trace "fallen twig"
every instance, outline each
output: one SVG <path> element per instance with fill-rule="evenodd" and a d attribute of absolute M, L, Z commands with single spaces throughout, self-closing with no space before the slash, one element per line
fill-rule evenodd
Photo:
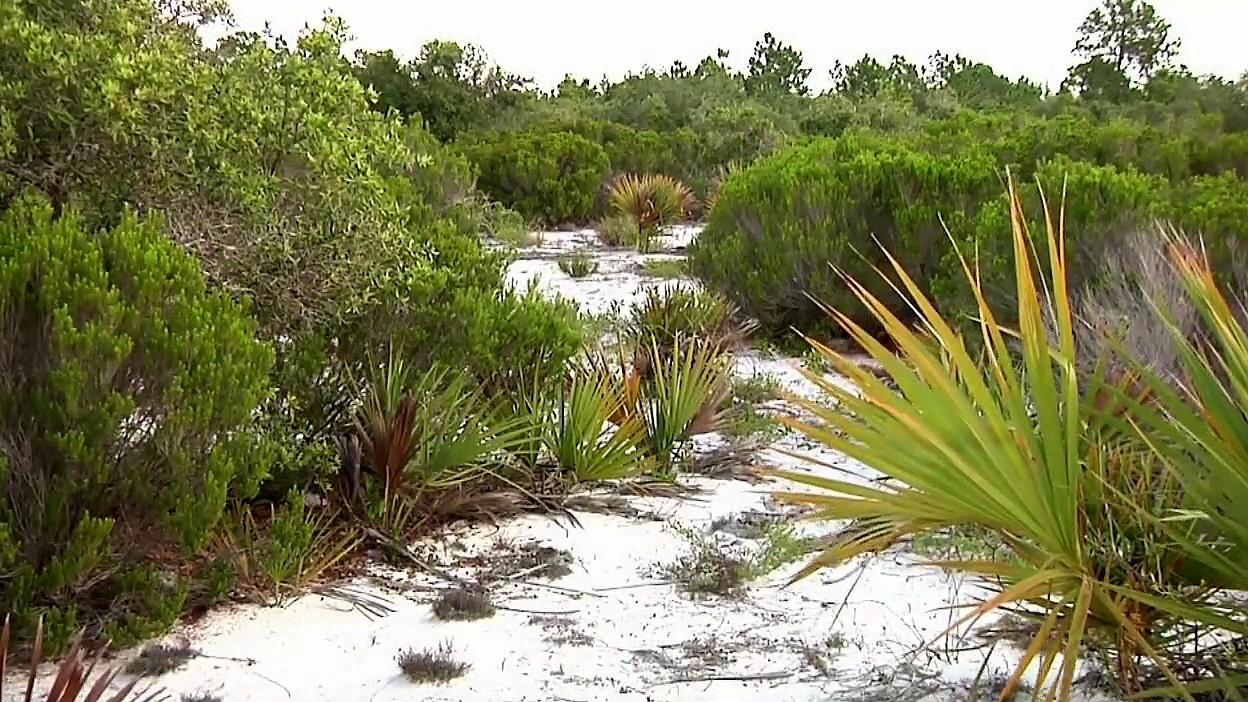
<path fill-rule="evenodd" d="M 558 616 L 576 614 L 582 611 L 578 609 L 572 610 L 558 610 L 554 611 L 544 610 L 532 610 L 501 605 L 493 605 L 496 609 L 513 612 L 538 615 L 545 615 Z"/>
<path fill-rule="evenodd" d="M 601 588 L 597 588 L 593 591 L 598 593 L 621 590 L 657 586 L 662 586 L 676 584 L 680 581 L 670 580 L 647 581 L 646 582 Z"/>
<path fill-rule="evenodd" d="M 768 673 L 733 675 L 727 675 L 683 676 L 653 684 L 652 687 L 673 684 L 718 681 L 762 681 L 784 679 L 792 676 L 795 671 L 777 671 Z"/>

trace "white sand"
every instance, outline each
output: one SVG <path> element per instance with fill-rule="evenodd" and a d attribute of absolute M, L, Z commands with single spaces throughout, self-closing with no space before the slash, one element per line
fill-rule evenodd
<path fill-rule="evenodd" d="M 981 672 L 984 680 L 1009 674 L 1019 651 L 1000 643 L 985 665 L 987 650 L 962 631 L 943 634 L 957 615 L 948 608 L 981 594 L 974 584 L 921 565 L 906 553 L 884 555 L 820 572 L 787 588 L 785 582 L 802 564 L 793 564 L 751 584 L 741 598 L 693 597 L 661 579 L 655 565 L 676 561 L 687 547 L 672 525 L 706 531 L 714 519 L 740 513 L 779 511 L 769 494 L 785 485 L 683 477 L 681 482 L 703 491 L 691 498 L 629 497 L 627 503 L 644 515 L 631 517 L 578 512 L 579 528 L 541 515 L 512 519 L 498 526 L 460 525 L 426 543 L 442 566 L 466 577 L 478 572 L 464 562 L 484 553 L 488 564 L 519 545 L 540 544 L 570 553 L 571 574 L 555 581 L 531 580 L 561 589 L 512 582 L 492 589 L 493 602 L 506 608 L 559 613 L 546 616 L 500 609 L 491 619 L 450 623 L 434 620 L 429 605 L 435 595 L 410 585 L 444 587 L 446 582 L 419 572 L 402 573 L 378 566 L 354 587 L 388 599 L 395 612 L 373 621 L 340 600 L 309 594 L 282 608 L 248 606 L 214 611 L 198 624 L 173 632 L 166 640 L 186 640 L 205 655 L 159 680 L 174 694 L 210 691 L 228 702 L 457 700 L 486 702 L 556 700 L 639 702 L 711 700 L 772 702 L 856 699 L 966 700 L 966 688 Z M 595 275 L 575 281 L 559 272 L 550 253 L 594 246 L 586 232 L 548 233 L 541 248 L 524 251 L 509 273 L 518 284 L 537 277 L 543 290 L 571 297 L 591 311 L 605 311 L 614 302 L 628 303 L 643 285 L 664 284 L 642 279 L 637 253 L 594 250 L 602 269 Z M 430 648 L 446 640 L 470 667 L 466 675 L 445 685 L 416 685 L 401 677 L 394 660 L 400 649 Z M 815 398 L 819 392 L 799 373 L 799 360 L 746 353 L 737 360 L 737 374 L 774 373 L 788 390 Z M 789 434 L 775 448 L 813 451 L 818 459 L 864 480 L 877 476 L 869 469 Z M 804 471 L 830 471 L 767 449 L 759 457 L 769 464 Z M 826 535 L 842 525 L 803 523 L 802 534 Z M 745 549 L 758 543 L 722 535 Z M 697 231 L 689 228 L 680 232 L 684 242 Z M 712 681 L 714 676 L 757 679 Z M 699 441 L 701 447 L 718 443 L 713 437 Z"/>

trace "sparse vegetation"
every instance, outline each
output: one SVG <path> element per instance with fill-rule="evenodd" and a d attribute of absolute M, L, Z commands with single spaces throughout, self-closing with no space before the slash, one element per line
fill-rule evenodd
<path fill-rule="evenodd" d="M 689 273 L 687 263 L 684 258 L 650 258 L 643 263 L 643 270 L 646 275 L 666 279 L 670 279 L 686 277 Z"/>
<path fill-rule="evenodd" d="M 790 527 L 778 524 L 764 528 L 760 543 L 753 547 L 747 547 L 719 535 L 716 529 L 706 532 L 682 525 L 672 525 L 672 530 L 685 542 L 686 553 L 678 560 L 660 565 L 659 571 L 663 577 L 679 582 L 688 592 L 696 594 L 711 594 L 728 597 L 739 595 L 745 584 L 799 558 L 807 552 L 807 543 L 796 537 Z"/>
<path fill-rule="evenodd" d="M 444 590 L 432 606 L 432 611 L 437 618 L 444 621 L 471 621 L 490 617 L 494 615 L 495 609 L 487 593 L 482 590 L 463 587 Z"/>
<path fill-rule="evenodd" d="M 445 683 L 462 676 L 469 670 L 469 665 L 456 659 L 451 642 L 443 642 L 436 647 L 422 650 L 410 649 L 399 653 L 395 659 L 401 672 L 411 683 Z"/>
<path fill-rule="evenodd" d="M 598 269 L 598 263 L 591 255 L 583 253 L 576 253 L 563 256 L 559 258 L 557 264 L 559 269 L 567 275 L 573 278 L 582 278 L 596 273 Z"/>
<path fill-rule="evenodd" d="M 200 656 L 199 652 L 184 642 L 174 644 L 150 644 L 144 647 L 139 654 L 126 665 L 126 673 L 137 676 L 159 676 L 176 670 L 188 661 Z"/>
<path fill-rule="evenodd" d="M 83 651 L 137 643 L 228 597 L 276 605 L 378 553 L 407 568 L 422 562 L 409 545 L 451 519 L 497 520 L 523 510 L 574 516 L 578 484 L 659 476 L 627 488 L 675 495 L 699 434 L 725 433 L 732 467 L 787 427 L 884 474 L 866 482 L 822 472 L 789 477 L 829 491 L 793 496 L 822 518 L 853 521 L 810 569 L 903 543 L 998 588 L 971 616 L 1017 604 L 1032 616 L 1018 673 L 969 692 L 1007 697 L 1021 689 L 1023 668 L 1042 669 L 1039 697 L 1068 696 L 1078 658 L 1098 660 L 1118 693 L 1235 699 L 1247 671 L 1247 462 L 1248 340 L 1243 309 L 1248 213 L 1248 77 L 1195 76 L 1184 67 L 1172 26 L 1145 0 L 1102 0 L 1079 28 L 1068 78 L 1053 90 L 956 55 L 836 63 L 828 90 L 815 95 L 802 52 L 767 33 L 745 63 L 717 54 L 596 84 L 570 76 L 552 91 L 494 65 L 480 48 L 433 40 L 406 61 L 385 50 L 349 53 L 350 28 L 332 14 L 296 37 L 236 30 L 223 0 L 21 0 L 0 11 L 0 604 L 9 612 L 2 645 L 64 658 L 60 701 L 119 702 L 133 691 Z M 510 287 L 507 266 L 540 228 L 594 223 L 604 244 L 649 251 L 676 223 L 706 218 L 687 260 L 651 257 L 643 272 L 665 280 L 618 318 L 587 323 L 573 302 Z M 732 594 L 810 547 L 783 525 L 726 522 L 688 537 L 690 556 L 670 569 L 693 591 Z M 796 399 L 803 414 L 773 402 L 781 388 L 771 376 L 731 381 L 732 355 L 757 324 L 779 345 L 819 338 L 802 361 L 835 407 Z M 572 557 L 543 546 L 494 564 L 493 577 L 558 578 Z M 442 682 L 466 671 L 447 646 L 398 656 L 412 680 Z M 165 673 L 193 652 L 150 647 L 132 663 L 135 677 Z M 597 273 L 597 260 L 580 252 L 557 261 L 575 279 Z M 434 607 L 481 613 L 466 589 Z M 834 645 L 807 661 L 825 675 Z M 725 468 L 719 477 L 745 478 L 760 471 Z M 704 662 L 720 651 L 685 651 Z"/>
<path fill-rule="evenodd" d="M 599 240 L 605 245 L 620 248 L 637 248 L 639 244 L 636 224 L 625 214 L 612 214 L 599 221 L 595 227 Z"/>

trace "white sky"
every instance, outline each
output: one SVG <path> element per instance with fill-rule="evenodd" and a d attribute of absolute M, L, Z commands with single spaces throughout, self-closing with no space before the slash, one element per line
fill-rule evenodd
<path fill-rule="evenodd" d="M 987 63 L 1011 78 L 1023 75 L 1057 86 L 1069 65 L 1077 27 L 1096 0 L 785 0 L 620 0 L 613 2 L 576 0 L 230 0 L 240 28 L 259 30 L 267 20 L 278 33 L 291 36 L 330 9 L 347 20 L 355 40 L 351 48 L 392 49 L 405 58 L 414 55 L 425 41 L 437 38 L 479 45 L 505 70 L 535 78 L 542 87 L 553 87 L 567 71 L 579 77 L 616 79 L 645 65 L 666 69 L 677 58 L 690 67 L 719 47 L 729 49 L 733 66 L 744 67 L 754 43 L 766 30 L 802 51 L 816 87 L 827 85 L 827 72 L 837 60 L 851 61 L 868 52 L 884 62 L 897 52 L 920 64 L 934 51 L 956 52 Z M 1183 43 L 1180 60 L 1197 73 L 1237 77 L 1248 69 L 1248 49 L 1243 36 L 1248 24 L 1248 0 L 1152 0 L 1156 10 L 1169 20 Z"/>

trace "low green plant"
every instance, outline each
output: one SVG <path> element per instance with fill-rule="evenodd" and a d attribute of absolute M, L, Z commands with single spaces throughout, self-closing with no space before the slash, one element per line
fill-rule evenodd
<path fill-rule="evenodd" d="M 770 442 L 783 436 L 786 430 L 782 424 L 772 415 L 762 410 L 753 402 L 734 399 L 730 408 L 724 412 L 725 417 L 721 429 L 726 435 L 740 439 L 749 439 L 765 442 Z"/>
<path fill-rule="evenodd" d="M 680 278 L 688 276 L 688 266 L 686 260 L 682 258 L 650 258 L 643 263 L 643 270 L 646 275 L 666 279 Z"/>
<path fill-rule="evenodd" d="M 765 372 L 761 373 L 756 372 L 746 378 L 738 377 L 734 378 L 732 384 L 732 394 L 735 399 L 747 403 L 758 404 L 779 399 L 782 395 L 783 389 L 780 378 L 776 374 Z"/>
<path fill-rule="evenodd" d="M 626 416 L 613 426 L 612 419 L 623 416 L 628 398 L 622 387 L 623 381 L 602 364 L 586 363 L 573 370 L 554 409 L 553 415 L 544 430 L 546 448 L 559 468 L 578 482 L 611 480 L 624 478 L 643 472 L 648 464 L 636 448 L 644 429 L 637 416 Z"/>
<path fill-rule="evenodd" d="M 590 255 L 583 253 L 563 255 L 558 260 L 557 265 L 560 270 L 567 275 L 573 278 L 582 278 L 596 273 L 599 267 L 598 262 Z"/>
<path fill-rule="evenodd" d="M 286 602 L 305 585 L 314 580 L 355 552 L 364 540 L 359 531 L 344 525 L 332 509 L 308 510 L 302 493 L 292 491 L 281 505 L 267 505 L 268 514 L 257 520 L 254 507 L 244 505 L 239 507 L 234 527 L 221 535 L 221 550 L 233 559 L 232 573 L 237 582 L 266 604 L 277 606 Z"/>
<path fill-rule="evenodd" d="M 484 233 L 488 236 L 504 243 L 514 246 L 529 246 L 540 243 L 535 237 L 531 227 L 521 214 L 507 207 L 492 201 L 487 201 L 482 207 L 482 221 Z"/>
<path fill-rule="evenodd" d="M 663 576 L 679 582 L 690 593 L 730 596 L 738 594 L 749 581 L 763 577 L 781 567 L 797 560 L 808 552 L 808 543 L 797 536 L 790 526 L 775 524 L 766 528 L 758 546 L 747 547 L 713 531 L 709 533 L 684 525 L 677 524 L 670 527 L 686 545 L 687 551 L 680 559 L 660 566 L 660 572 Z"/>
<path fill-rule="evenodd" d="M 678 341 L 697 341 L 724 352 L 731 350 L 743 340 L 752 329 L 752 324 L 738 322 L 735 308 L 721 294 L 687 285 L 648 288 L 643 296 L 633 303 L 621 329 L 623 339 L 636 347 L 644 347 L 654 343 L 662 353 L 674 347 Z"/>
<path fill-rule="evenodd" d="M 597 222 L 594 228 L 599 240 L 606 246 L 621 248 L 636 248 L 638 244 L 636 224 L 626 215 L 620 214 L 611 214 Z"/>

